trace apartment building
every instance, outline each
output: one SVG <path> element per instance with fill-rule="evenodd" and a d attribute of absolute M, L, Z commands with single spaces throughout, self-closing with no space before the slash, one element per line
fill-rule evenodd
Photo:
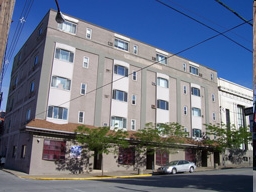
<path fill-rule="evenodd" d="M 114 125 L 121 129 L 129 131 L 136 131 L 144 128 L 145 124 L 151 122 L 156 123 L 177 122 L 183 126 L 189 137 L 199 141 L 205 132 L 204 124 L 220 123 L 219 112 L 218 87 L 217 71 L 207 67 L 134 39 L 71 16 L 65 15 L 66 22 L 59 24 L 55 21 L 56 11 L 50 10 L 45 16 L 14 58 L 5 122 L 5 130 L 2 136 L 0 153 L 6 155 L 6 167 L 22 171 L 31 174 L 53 173 L 61 171 L 55 161 L 57 159 L 69 159 L 69 154 L 61 149 L 72 146 L 71 139 L 77 126 L 82 124 L 95 127 L 110 126 L 112 129 Z M 166 160 L 181 159 L 194 160 L 196 146 L 191 146 L 190 150 L 183 149 L 174 154 L 170 154 Z M 104 167 L 105 171 L 126 169 L 125 165 L 120 165 L 117 161 L 115 155 L 104 155 Z M 202 166 L 213 166 L 214 161 L 219 162 L 218 158 L 208 155 L 207 151 L 202 149 Z M 100 169 L 100 156 L 96 154 L 89 160 L 92 165 L 92 169 Z M 149 159 L 157 164 L 157 154 L 150 156 L 145 164 L 145 168 L 151 168 Z"/>

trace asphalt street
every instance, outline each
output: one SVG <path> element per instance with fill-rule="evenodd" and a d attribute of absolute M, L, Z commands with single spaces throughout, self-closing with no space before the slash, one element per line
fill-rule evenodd
<path fill-rule="evenodd" d="M 152 191 L 163 192 L 169 191 L 176 192 L 196 192 L 200 191 L 211 192 L 215 191 L 224 192 L 248 192 L 253 191 L 253 175 L 255 174 L 251 168 L 241 168 L 237 169 L 216 170 L 201 172 L 196 172 L 192 174 L 187 173 L 172 175 L 154 175 L 150 177 L 146 177 L 125 179 L 116 179 L 94 180 L 75 181 L 65 180 L 62 181 L 58 180 L 53 180 L 49 181 L 39 180 L 22 179 L 6 172 L 0 171 L 0 192 L 40 192 L 50 191 L 53 192 L 93 192 L 97 191 L 98 192 L 102 191 L 107 192 L 125 192 L 129 191 L 138 192 L 154 192 Z"/>

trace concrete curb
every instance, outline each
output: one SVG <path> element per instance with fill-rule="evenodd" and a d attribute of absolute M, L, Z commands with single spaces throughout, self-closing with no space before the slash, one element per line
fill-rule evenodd
<path fill-rule="evenodd" d="M 121 179 L 130 178 L 134 178 L 145 177 L 149 177 L 153 175 L 151 174 L 144 174 L 140 175 L 124 176 L 97 176 L 81 178 L 82 177 L 78 178 L 71 178 L 65 177 L 61 178 L 51 177 L 41 177 L 25 176 L 19 176 L 17 177 L 25 179 L 40 180 L 99 180 L 112 179 L 123 178 Z"/>

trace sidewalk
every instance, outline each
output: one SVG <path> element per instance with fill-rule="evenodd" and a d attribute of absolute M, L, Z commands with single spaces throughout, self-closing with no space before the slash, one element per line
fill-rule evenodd
<path fill-rule="evenodd" d="M 49 175 L 31 175 L 21 172 L 13 170 L 5 169 L 1 170 L 11 174 L 12 174 L 20 178 L 38 180 L 100 180 L 105 179 L 126 178 L 134 178 L 145 177 L 149 177 L 158 173 L 156 173 L 151 170 L 144 170 L 143 173 L 139 174 L 138 175 L 138 171 L 122 171 L 108 172 L 104 172 L 104 173 L 103 177 L 101 171 L 94 171 L 90 173 L 76 174 L 69 174 Z M 231 165 L 233 166 L 225 166 L 227 167 L 220 166 L 216 169 L 213 167 L 199 167 L 194 171 L 196 172 L 200 172 L 214 170 L 226 169 L 237 168 L 250 167 L 248 166 L 235 166 Z"/>

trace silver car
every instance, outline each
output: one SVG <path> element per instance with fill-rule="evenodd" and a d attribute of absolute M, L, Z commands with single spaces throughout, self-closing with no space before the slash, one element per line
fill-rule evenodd
<path fill-rule="evenodd" d="M 172 161 L 168 163 L 164 166 L 159 167 L 157 170 L 158 173 L 163 173 L 165 174 L 170 173 L 175 174 L 179 172 L 188 172 L 193 173 L 196 168 L 196 167 L 195 163 L 185 160 L 175 160 L 177 161 Z"/>

